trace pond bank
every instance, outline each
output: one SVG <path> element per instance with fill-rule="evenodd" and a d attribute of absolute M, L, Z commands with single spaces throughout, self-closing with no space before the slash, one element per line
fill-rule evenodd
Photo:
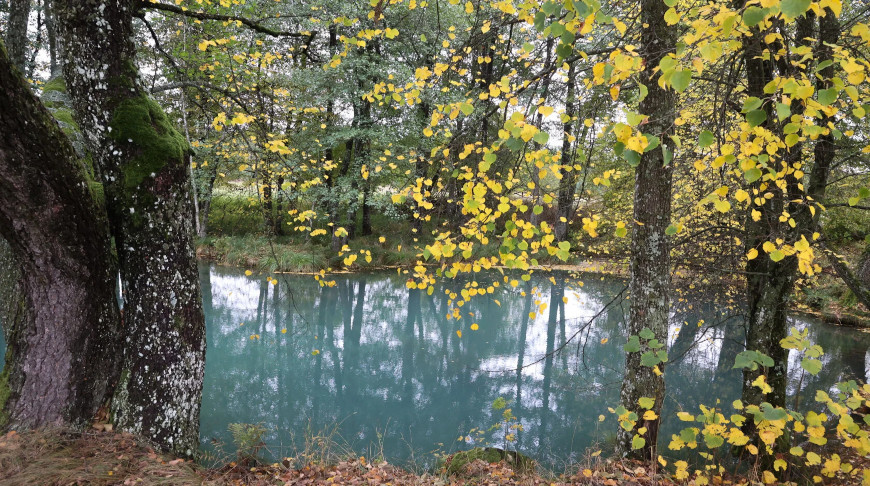
<path fill-rule="evenodd" d="M 379 461 L 369 462 L 363 457 L 354 457 L 332 464 L 293 464 L 288 462 L 266 465 L 231 462 L 214 468 L 206 468 L 191 462 L 158 453 L 129 434 L 96 431 L 78 432 L 56 429 L 20 433 L 12 432 L 0 437 L 0 485 L 49 484 L 128 485 L 132 484 L 187 485 L 197 484 L 212 485 L 331 485 L 335 484 L 454 485 L 496 485 L 585 484 L 630 485 L 681 484 L 638 463 L 596 460 L 587 467 L 576 467 L 566 474 L 517 473 L 504 461 L 492 464 L 478 460 L 467 465 L 457 474 L 449 476 L 442 473 L 416 473 Z"/>
<path fill-rule="evenodd" d="M 295 242 L 287 238 L 272 238 L 255 235 L 210 237 L 198 240 L 196 253 L 198 258 L 222 266 L 236 267 L 257 272 L 310 274 L 331 268 L 333 272 L 355 272 L 412 267 L 417 264 L 418 258 L 411 242 L 382 241 L 375 237 L 365 237 L 354 240 L 351 245 L 351 253 L 359 255 L 350 270 L 338 270 L 343 267 L 342 258 L 334 255 L 326 246 Z M 862 311 L 856 303 L 850 302 L 848 289 L 837 279 L 826 275 L 813 285 L 797 291 L 791 305 L 792 310 L 818 318 L 828 323 L 847 327 L 870 328 L 870 313 Z M 578 259 L 571 263 L 552 262 L 535 268 L 542 269 L 599 274 L 626 278 L 630 275 L 626 259 L 611 257 Z M 693 276 L 681 273 L 676 279 L 694 280 Z M 742 285 L 737 281 L 730 281 L 728 285 Z"/>

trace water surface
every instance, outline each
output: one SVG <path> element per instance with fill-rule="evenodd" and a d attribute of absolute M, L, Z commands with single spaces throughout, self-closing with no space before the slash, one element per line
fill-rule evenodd
<path fill-rule="evenodd" d="M 231 422 L 260 423 L 268 429 L 266 441 L 274 457 L 295 456 L 304 445 L 305 435 L 336 433 L 358 454 L 381 454 L 392 462 L 431 460 L 431 451 L 448 452 L 486 442 L 502 446 L 505 427 L 491 429 L 502 420 L 502 411 L 493 410 L 492 401 L 502 396 L 522 429 L 515 431 L 515 447 L 554 468 L 579 458 L 589 446 L 610 451 L 616 423 L 607 409 L 617 404 L 624 363 L 622 327 L 628 311 L 623 280 L 585 275 L 582 285 L 562 274 L 544 274 L 511 288 L 497 272 L 477 279 L 481 289 L 498 282 L 492 293 L 477 297 L 461 308 L 462 319 L 446 319 L 450 307 L 444 289 L 460 292 L 465 282 L 445 282 L 431 295 L 405 287 L 407 276 L 392 272 L 333 276 L 335 287 L 322 287 L 309 276 L 280 276 L 273 285 L 263 276 L 246 277 L 241 270 L 203 266 L 201 270 L 208 326 L 208 351 L 201 424 L 202 441 L 232 442 L 226 428 Z M 682 427 L 672 416 L 679 410 L 696 411 L 698 404 L 730 403 L 740 395 L 740 371 L 731 368 L 743 342 L 743 327 L 736 310 L 698 298 L 672 313 L 664 438 Z M 825 349 L 825 368 L 817 378 L 801 374 L 795 361 L 791 366 L 791 405 L 810 406 L 816 389 L 827 389 L 841 379 L 866 379 L 865 357 L 870 341 L 866 334 L 796 317 L 791 324 L 810 331 L 810 338 Z"/>

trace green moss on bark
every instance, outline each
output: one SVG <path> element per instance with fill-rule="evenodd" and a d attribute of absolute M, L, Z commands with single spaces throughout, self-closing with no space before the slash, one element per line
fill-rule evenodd
<path fill-rule="evenodd" d="M 9 417 L 6 411 L 6 404 L 11 395 L 11 391 L 9 381 L 10 370 L 11 366 L 5 366 L 0 376 L 0 430 L 3 430 L 9 422 Z M 7 350 L 7 354 L 11 352 L 11 350 Z"/>
<path fill-rule="evenodd" d="M 111 136 L 122 148 L 131 149 L 137 154 L 122 168 L 123 185 L 127 191 L 135 190 L 146 178 L 153 177 L 170 161 L 182 159 L 187 149 L 187 144 L 183 136 L 176 131 L 160 107 L 146 96 L 141 95 L 122 101 L 113 114 L 111 125 Z"/>

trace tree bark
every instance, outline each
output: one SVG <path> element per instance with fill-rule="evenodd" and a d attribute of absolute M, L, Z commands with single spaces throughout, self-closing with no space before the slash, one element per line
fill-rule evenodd
<path fill-rule="evenodd" d="M 204 319 L 193 242 L 193 215 L 189 174 L 190 152 L 183 136 L 176 131 L 160 108 L 139 84 L 132 40 L 133 0 L 115 0 L 107 2 L 56 2 L 56 18 L 66 57 L 64 70 L 78 120 L 104 181 L 109 217 L 118 252 L 124 294 L 126 343 L 124 350 L 121 377 L 111 405 L 116 427 L 142 436 L 158 446 L 182 455 L 192 455 L 198 446 L 199 413 L 205 352 Z"/>
<path fill-rule="evenodd" d="M 573 170 L 572 145 L 571 138 L 573 130 L 574 118 L 576 114 L 576 69 L 572 63 L 568 72 L 567 91 L 565 105 L 565 112 L 568 118 L 563 125 L 563 137 L 560 162 L 562 166 L 562 177 L 559 183 L 557 210 L 557 218 L 555 222 L 555 239 L 560 242 L 568 240 L 568 227 L 575 211 L 575 206 L 574 202 L 577 171 Z"/>
<path fill-rule="evenodd" d="M 8 242 L 24 277 L 18 280 L 20 294 L 7 303 L 7 311 L 16 314 L 7 331 L 6 363 L 0 378 L 0 428 L 22 428 L 57 425 L 84 425 L 92 418 L 117 377 L 119 313 L 115 296 L 116 270 L 112 264 L 109 234 L 104 212 L 93 195 L 93 189 L 71 145 L 50 114 L 35 97 L 0 47 L 0 123 L 0 236 Z"/>
<path fill-rule="evenodd" d="M 10 0 L 9 5 L 9 14 L 7 34 L 5 39 L 9 60 L 22 74 L 26 72 L 25 68 L 27 47 L 27 30 L 28 22 L 31 6 L 31 0 Z"/>
<path fill-rule="evenodd" d="M 645 132 L 660 137 L 662 148 L 657 148 L 643 154 L 635 173 L 633 219 L 638 222 L 633 228 L 631 245 L 630 282 L 630 300 L 628 336 L 637 336 L 645 329 L 651 330 L 659 343 L 667 343 L 668 331 L 670 276 L 670 239 L 666 232 L 671 216 L 672 167 L 664 160 L 664 146 L 673 154 L 673 143 L 668 136 L 673 133 L 674 121 L 675 92 L 658 85 L 658 67 L 662 58 L 674 49 L 676 32 L 663 21 L 667 6 L 659 0 L 641 0 L 642 31 L 640 52 L 644 62 L 641 81 L 648 89 L 648 95 L 640 103 L 639 112 L 648 116 Z M 652 411 L 660 417 L 664 397 L 665 385 L 662 373 L 664 362 L 658 365 L 659 374 L 653 367 L 641 365 L 642 353 L 659 351 L 649 346 L 649 341 L 641 339 L 641 351 L 626 353 L 626 369 L 621 391 L 621 403 L 627 409 L 638 413 L 637 427 L 629 432 L 620 426 L 617 436 L 617 452 L 648 460 L 656 458 L 656 445 L 660 419 L 642 420 L 644 410 L 639 407 L 638 400 L 642 397 L 655 399 Z M 634 448 L 632 442 L 637 429 L 646 427 L 646 434 L 639 434 L 646 443 L 640 448 Z"/>

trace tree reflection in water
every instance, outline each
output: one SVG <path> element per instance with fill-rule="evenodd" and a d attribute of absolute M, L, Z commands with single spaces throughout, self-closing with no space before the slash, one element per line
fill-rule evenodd
<path fill-rule="evenodd" d="M 335 275 L 335 287 L 322 287 L 309 276 L 281 276 L 275 285 L 234 269 L 202 267 L 201 274 L 207 320 L 208 354 L 200 428 L 205 446 L 213 437 L 230 444 L 227 425 L 234 422 L 263 423 L 271 430 L 265 441 L 276 458 L 293 454 L 305 431 L 323 432 L 337 426 L 342 438 L 360 454 L 369 454 L 374 446 L 394 463 L 438 449 L 449 451 L 471 446 L 463 439 L 473 427 L 488 429 L 502 417 L 490 404 L 501 395 L 523 426 L 514 446 L 553 467 L 579 457 L 589 445 L 607 449 L 615 427 L 607 408 L 617 402 L 622 371 L 624 309 L 618 300 L 586 327 L 589 321 L 624 288 L 622 280 L 589 276 L 582 287 L 546 274 L 511 289 L 497 272 L 477 278 L 484 289 L 496 280 L 502 284 L 491 294 L 479 296 L 461 308 L 462 320 L 447 319 L 449 307 L 444 287 L 458 293 L 465 283 L 447 281 L 431 295 L 405 286 L 405 278 L 394 273 Z M 743 341 L 741 320 L 699 296 L 688 308 L 673 311 L 663 440 L 681 426 L 666 417 L 678 410 L 693 410 L 717 396 L 725 405 L 739 397 L 741 374 L 731 368 Z M 790 379 L 791 405 L 812 406 L 815 390 L 828 388 L 839 379 L 866 376 L 865 356 L 870 340 L 863 334 L 797 318 L 794 325 L 810 328 L 810 338 L 825 349 L 825 368 L 816 378 L 793 373 Z M 502 436 L 494 430 L 485 436 L 494 443 L 501 443 Z"/>

